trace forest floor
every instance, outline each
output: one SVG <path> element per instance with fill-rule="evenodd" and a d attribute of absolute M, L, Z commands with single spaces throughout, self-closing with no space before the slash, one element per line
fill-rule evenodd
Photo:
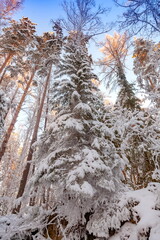
<path fill-rule="evenodd" d="M 111 240 L 160 240 L 160 183 L 153 182 L 149 184 L 147 188 L 145 188 L 138 190 L 126 192 L 119 203 L 120 205 L 127 206 L 131 214 L 131 219 L 123 224 L 120 229 L 116 231 L 116 232 L 113 236 L 108 239 Z M 32 222 L 28 221 L 28 217 L 20 215 L 10 214 L 12 215 L 2 216 L 0 218 L 0 239 L 4 240 L 15 239 L 13 236 L 16 234 L 16 236 L 20 236 L 28 229 L 32 229 Z M 40 240 L 43 238 L 37 238 Z M 22 239 L 21 237 L 17 239 Z"/>

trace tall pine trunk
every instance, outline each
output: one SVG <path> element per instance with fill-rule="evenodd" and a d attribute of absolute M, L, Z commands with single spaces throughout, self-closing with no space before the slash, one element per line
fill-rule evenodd
<path fill-rule="evenodd" d="M 11 105 L 9 106 L 11 106 L 17 94 L 19 87 L 17 87 L 11 99 L 9 104 Z M 11 108 L 9 107 L 4 117 L 4 119 L 6 119 L 10 109 Z"/>
<path fill-rule="evenodd" d="M 27 130 L 23 146 L 21 154 L 19 158 L 21 163 L 21 161 L 22 161 L 26 161 L 25 160 L 28 155 L 28 153 L 29 149 L 32 136 L 34 129 L 34 128 L 36 117 L 37 110 L 39 105 L 40 105 L 41 96 L 42 91 L 41 90 L 38 94 L 38 97 L 35 103 L 35 107 L 30 121 L 29 124 L 29 126 Z"/>
<path fill-rule="evenodd" d="M 30 78 L 28 82 L 27 83 L 26 87 L 19 103 L 14 114 L 13 118 L 9 127 L 5 135 L 4 134 L 4 138 L 2 142 L 0 153 L 0 161 L 1 161 L 6 149 L 7 145 L 8 142 L 14 127 L 18 117 L 20 111 L 23 103 L 24 103 L 26 96 L 28 92 L 28 90 L 31 84 L 35 74 L 36 70 L 35 69 L 32 73 Z"/>
<path fill-rule="evenodd" d="M 6 67 L 2 74 L 0 78 L 0 85 L 2 82 L 4 77 L 7 70 L 7 69 Z"/>
<path fill-rule="evenodd" d="M 3 70 L 6 66 L 10 60 L 13 56 L 13 53 L 9 53 L 4 62 L 0 68 L 0 74 L 1 74 Z"/>
<path fill-rule="evenodd" d="M 23 197 L 22 196 L 24 192 L 27 181 L 28 176 L 31 164 L 31 162 L 33 154 L 33 150 L 32 145 L 36 142 L 38 133 L 39 126 L 42 113 L 43 108 L 46 95 L 47 89 L 49 83 L 52 67 L 52 65 L 51 64 L 49 71 L 44 88 L 44 90 L 41 101 L 40 106 L 38 110 L 37 117 L 32 138 L 30 145 L 29 151 L 27 159 L 27 163 L 23 172 L 17 196 L 17 198 Z M 14 210 L 13 208 L 13 213 L 16 213 L 20 211 L 21 204 L 19 204 Z"/>
<path fill-rule="evenodd" d="M 47 98 L 46 109 L 45 118 L 44 127 L 44 131 L 46 129 L 48 120 L 48 116 L 49 106 L 49 94 L 50 84 L 48 84 Z"/>
<path fill-rule="evenodd" d="M 36 109 L 35 109 L 33 114 L 28 128 L 27 131 L 24 142 L 21 154 L 19 158 L 20 160 L 20 162 L 24 160 L 27 156 L 28 154 L 28 150 L 30 145 L 31 137 L 33 132 L 34 126 L 35 117 L 36 113 Z"/>

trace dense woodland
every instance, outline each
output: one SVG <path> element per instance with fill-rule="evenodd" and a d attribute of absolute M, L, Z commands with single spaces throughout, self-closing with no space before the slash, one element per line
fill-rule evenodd
<path fill-rule="evenodd" d="M 158 0 L 135 0 L 125 1 L 113 0 L 113 4 L 123 9 L 123 14 L 114 24 L 104 23 L 104 15 L 109 10 L 97 5 L 93 0 L 66 0 L 61 3 L 64 11 L 64 19 L 52 19 L 53 32 L 46 32 L 40 37 L 36 32 L 36 24 L 26 16 L 18 21 L 14 20 L 14 13 L 22 7 L 24 1 L 8 0 L 1 0 L 0 5 L 0 151 L 0 240 L 43 240 L 47 239 L 62 240 L 160 240 L 160 85 L 160 42 L 154 40 L 159 39 L 160 29 L 160 4 Z M 115 103 L 108 101 L 100 89 L 102 82 L 107 91 L 117 92 Z M 130 82 L 127 66 L 129 52 L 132 52 L 134 82 Z M 98 47 L 102 57 L 93 60 L 93 53 Z M 104 40 L 98 43 L 95 36 L 101 36 Z M 93 39 L 96 44 L 90 49 L 90 43 Z M 115 30 L 114 34 L 110 35 L 109 30 Z"/>

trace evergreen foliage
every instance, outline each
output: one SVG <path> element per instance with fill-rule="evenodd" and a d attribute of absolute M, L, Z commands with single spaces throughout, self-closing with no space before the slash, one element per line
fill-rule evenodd
<path fill-rule="evenodd" d="M 74 36 L 68 41 L 65 47 L 65 53 L 58 70 L 58 76 L 65 76 L 65 78 L 60 78 L 54 83 L 53 104 L 53 108 L 56 114 L 50 129 L 43 134 L 40 140 L 37 144 L 37 150 L 35 154 L 36 167 L 34 176 L 29 185 L 33 191 L 35 188 L 42 189 L 41 186 L 52 185 L 54 190 L 55 202 L 53 207 L 57 207 L 55 211 L 59 219 L 65 219 L 67 225 L 64 231 L 67 239 L 85 239 L 88 234 L 94 235 L 98 237 L 105 237 L 109 236 L 109 228 L 119 228 L 121 220 L 122 221 L 129 216 L 118 214 L 115 218 L 116 203 L 113 203 L 117 195 L 117 188 L 120 192 L 123 188 L 121 181 L 121 160 L 112 141 L 113 135 L 111 131 L 100 119 L 97 107 L 105 108 L 99 97 L 97 89 L 91 80 L 96 77 L 92 72 L 91 65 L 88 55 L 86 44 L 81 38 L 77 40 Z"/>
<path fill-rule="evenodd" d="M 126 78 L 124 73 L 123 72 L 122 68 L 121 71 L 119 73 L 119 78 L 120 78 L 119 82 L 120 90 L 117 97 L 116 101 L 116 105 L 120 105 L 122 108 L 126 108 L 130 110 L 140 109 L 140 101 L 136 96 L 134 92 L 134 89 L 133 84 L 129 83 Z"/>
<path fill-rule="evenodd" d="M 41 36 L 35 35 L 35 24 L 25 17 L 18 21 L 12 20 L 0 36 L 0 139 L 2 143 L 0 149 L 0 239 L 7 240 L 37 239 L 42 240 L 48 239 L 61 240 L 151 240 L 159 240 L 160 232 L 159 222 L 160 208 L 160 123 L 159 112 L 160 96 L 159 91 L 160 67 L 160 44 L 141 38 L 136 39 L 134 43 L 134 69 L 139 87 L 139 93 L 143 92 L 151 104 L 144 109 L 135 94 L 134 86 L 126 77 L 125 65 L 129 47 L 128 34 L 114 33 L 114 36 L 107 35 L 100 51 L 105 55 L 99 62 L 102 66 L 108 88 L 120 88 L 115 105 L 103 99 L 99 89 L 100 82 L 92 67 L 92 56 L 88 52 L 88 43 L 90 38 L 102 32 L 106 32 L 106 28 L 101 21 L 100 16 L 108 10 L 100 6 L 95 10 L 96 5 L 94 0 L 64 0 L 61 5 L 65 11 L 67 18 L 53 22 L 53 32 L 46 32 Z M 133 30 L 138 31 L 147 29 L 153 32 L 159 31 L 158 12 L 155 8 L 158 4 L 157 0 L 132 0 L 125 4 L 127 21 L 123 26 L 128 27 L 138 26 Z M 18 0 L 1 0 L 0 21 L 4 19 L 9 20 L 8 13 L 12 13 L 24 1 Z M 66 29 L 70 35 L 63 37 L 62 29 Z M 53 79 L 53 67 L 57 68 Z M 115 0 L 119 5 L 121 0 Z M 8 12 L 4 11 L 6 5 Z"/>
<path fill-rule="evenodd" d="M 22 53 L 24 52 L 24 48 L 28 45 L 31 40 L 33 40 L 33 35 L 35 32 L 35 24 L 31 22 L 28 18 L 23 18 L 18 22 L 12 19 L 10 26 L 3 29 L 4 35 L 3 33 L 0 37 L 0 42 L 1 46 L 0 46 L 2 54 L 10 53 L 14 55 L 15 54 Z"/>

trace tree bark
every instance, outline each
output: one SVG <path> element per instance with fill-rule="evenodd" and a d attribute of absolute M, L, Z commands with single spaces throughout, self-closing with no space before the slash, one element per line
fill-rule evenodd
<path fill-rule="evenodd" d="M 48 85 L 50 78 L 52 67 L 52 65 L 51 64 L 49 71 L 44 88 L 44 90 L 41 101 L 40 106 L 38 110 L 37 117 L 36 121 L 32 138 L 30 145 L 29 152 L 27 159 L 27 163 L 23 172 L 17 196 L 17 198 L 23 197 L 22 196 L 24 192 L 27 181 L 28 176 L 31 164 L 31 162 L 33 154 L 33 150 L 32 145 L 36 142 L 37 138 L 38 131 L 41 117 L 43 108 L 46 95 Z M 13 213 L 16 213 L 20 211 L 21 205 L 20 203 L 16 208 L 13 209 Z"/>
<path fill-rule="evenodd" d="M 13 56 L 13 53 L 9 53 L 4 62 L 0 68 L 0 74 L 1 74 L 3 70 L 6 66 L 7 64 Z M 3 78 L 2 77 L 2 79 L 3 79 Z M 2 80 L 1 79 L 1 81 L 2 81 Z M 1 83 L 1 82 L 0 81 L 0 83 Z"/>
<path fill-rule="evenodd" d="M 0 78 L 0 85 L 2 82 L 4 77 L 7 70 L 7 68 L 5 68 L 5 71 L 4 69 L 3 73 Z"/>
<path fill-rule="evenodd" d="M 45 116 L 44 131 L 46 129 L 48 120 L 48 116 L 49 106 L 49 95 L 50 81 L 48 84 L 47 100 L 47 101 L 46 105 L 47 103 Z"/>
<path fill-rule="evenodd" d="M 24 142 L 23 147 L 21 154 L 19 158 L 20 160 L 20 162 L 24 160 L 27 156 L 28 154 L 28 150 L 30 145 L 31 137 L 33 132 L 34 126 L 35 117 L 36 113 L 36 111 L 35 109 L 31 119 L 29 127 L 28 127 Z"/>
<path fill-rule="evenodd" d="M 7 145 L 8 142 L 11 135 L 13 129 L 17 120 L 18 116 L 25 99 L 28 92 L 28 90 L 31 84 L 35 74 L 36 70 L 35 69 L 32 73 L 30 78 L 28 82 L 27 83 L 26 87 L 19 103 L 17 107 L 14 115 L 10 125 L 5 135 L 1 146 L 0 155 L 0 161 L 1 161 L 6 149 Z"/>
<path fill-rule="evenodd" d="M 7 111 L 4 117 L 4 119 L 6 119 L 12 104 L 17 94 L 19 87 L 17 87 L 11 99 L 9 105 L 10 103 L 10 106 Z"/>

